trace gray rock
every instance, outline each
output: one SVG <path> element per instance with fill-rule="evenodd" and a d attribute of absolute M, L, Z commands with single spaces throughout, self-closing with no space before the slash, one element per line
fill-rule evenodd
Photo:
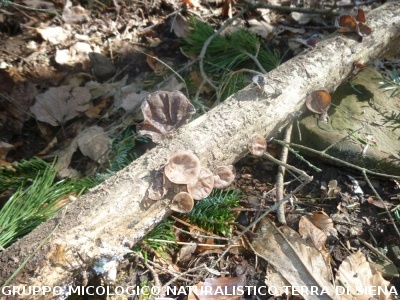
<path fill-rule="evenodd" d="M 305 113 L 300 122 L 301 141 L 296 136 L 293 142 L 318 150 L 323 150 L 330 145 L 335 144 L 327 153 L 335 157 L 371 170 L 400 176 L 400 119 L 390 121 L 390 117 L 400 112 L 400 97 L 390 97 L 390 92 L 385 92 L 379 88 L 379 80 L 375 78 L 381 78 L 380 73 L 370 67 L 359 74 L 350 82 L 339 87 L 332 96 L 332 105 L 328 112 L 330 118 L 327 124 L 320 122 L 317 115 L 310 112 Z M 351 131 L 357 131 L 350 135 Z"/>

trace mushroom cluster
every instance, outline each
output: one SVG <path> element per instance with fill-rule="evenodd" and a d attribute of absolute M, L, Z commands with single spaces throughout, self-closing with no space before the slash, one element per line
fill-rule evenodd
<path fill-rule="evenodd" d="M 160 200 L 169 192 L 173 193 L 173 198 L 170 206 L 171 210 L 182 213 L 188 213 L 194 208 L 194 200 L 200 200 L 209 196 L 214 188 L 221 189 L 228 187 L 234 180 L 236 173 L 235 169 L 232 165 L 228 166 L 219 167 L 213 172 L 205 168 L 201 167 L 200 161 L 197 156 L 192 153 L 186 151 L 182 151 L 171 155 L 167 163 L 164 167 L 164 172 L 158 171 L 153 172 L 152 177 L 152 184 L 148 190 L 148 197 L 153 200 Z"/>

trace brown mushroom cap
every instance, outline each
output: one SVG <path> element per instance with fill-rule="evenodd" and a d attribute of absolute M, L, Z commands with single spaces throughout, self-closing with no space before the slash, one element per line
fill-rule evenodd
<path fill-rule="evenodd" d="M 250 139 L 248 146 L 248 149 L 250 153 L 256 156 L 262 156 L 265 152 L 267 148 L 267 144 L 266 140 L 262 135 L 258 134 L 254 134 Z"/>
<path fill-rule="evenodd" d="M 328 110 L 331 104 L 331 97 L 329 93 L 325 90 L 321 89 L 319 90 L 313 91 L 311 94 L 307 95 L 306 100 L 306 105 L 309 110 L 313 112 L 318 114 L 322 114 Z"/>
<path fill-rule="evenodd" d="M 197 180 L 199 176 L 201 167 L 200 166 L 200 162 L 196 155 L 192 153 L 182 151 L 184 152 L 179 152 L 171 156 L 166 166 L 165 167 L 164 172 L 167 178 L 172 182 L 178 184 L 189 184 Z"/>
<path fill-rule="evenodd" d="M 203 168 L 201 168 L 199 176 L 196 181 L 191 184 L 190 183 L 187 187 L 189 192 L 193 197 L 196 200 L 200 200 L 210 195 L 214 186 L 214 175 L 210 170 Z"/>
<path fill-rule="evenodd" d="M 143 123 L 137 125 L 138 134 L 149 136 L 154 143 L 160 143 L 167 134 L 183 125 L 188 123 L 195 111 L 194 106 L 189 101 L 184 94 L 178 91 L 171 92 L 165 91 L 158 91 L 147 96 L 141 107 L 144 119 Z"/>
<path fill-rule="evenodd" d="M 235 178 L 236 175 L 236 171 L 233 165 L 228 165 L 230 166 L 226 166 L 218 167 L 214 172 L 214 188 L 218 189 L 222 189 L 227 187 L 232 183 Z"/>
<path fill-rule="evenodd" d="M 191 211 L 193 209 L 194 205 L 194 201 L 192 197 L 189 193 L 185 192 L 181 192 L 176 195 L 175 196 L 172 201 L 170 206 L 171 210 L 181 213 L 187 213 Z"/>

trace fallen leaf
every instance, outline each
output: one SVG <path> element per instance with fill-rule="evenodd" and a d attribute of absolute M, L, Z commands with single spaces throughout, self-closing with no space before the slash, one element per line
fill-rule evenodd
<path fill-rule="evenodd" d="M 310 242 L 309 244 L 313 246 L 318 250 L 321 250 L 325 243 L 327 239 L 327 235 L 321 230 L 314 225 L 307 217 L 304 216 L 300 219 L 299 224 L 299 234 L 304 238 L 308 239 Z"/>
<path fill-rule="evenodd" d="M 176 17 L 172 25 L 172 29 L 177 37 L 179 38 L 183 38 L 187 36 L 190 32 L 189 23 L 187 19 L 179 13 Z"/>
<path fill-rule="evenodd" d="M 9 151 L 15 148 L 14 147 L 12 144 L 11 144 L 1 141 L 0 142 L 0 158 L 1 160 L 5 160 Z"/>
<path fill-rule="evenodd" d="M 337 232 L 335 228 L 334 227 L 333 221 L 325 212 L 321 211 L 316 211 L 318 212 L 312 212 L 312 214 L 306 217 L 313 223 L 311 224 L 313 224 L 321 230 L 328 236 L 332 235 L 333 236 L 337 236 Z"/>
<path fill-rule="evenodd" d="M 57 45 L 65 41 L 70 37 L 70 33 L 64 30 L 63 28 L 59 26 L 54 26 L 56 27 L 49 27 L 40 29 L 37 29 L 37 31 L 41 36 L 44 40 L 48 41 L 51 45 Z"/>
<path fill-rule="evenodd" d="M 70 86 L 62 86 L 60 87 L 50 88 L 45 92 L 36 96 L 36 103 L 31 107 L 31 111 L 35 116 L 37 120 L 48 123 L 53 126 L 58 126 L 78 116 L 80 112 L 83 112 L 92 107 L 91 99 L 91 95 L 88 88 L 82 87 L 71 88 Z"/>
<path fill-rule="evenodd" d="M 90 158 L 94 161 L 99 162 L 106 160 L 106 154 L 109 149 L 109 143 L 110 143 L 108 135 L 102 127 L 97 126 L 93 126 L 88 128 L 81 132 L 78 136 L 78 140 L 77 141 L 79 148 L 84 155 Z"/>
<path fill-rule="evenodd" d="M 385 200 L 383 204 L 379 199 L 378 200 L 376 196 L 370 196 L 369 198 L 368 196 L 367 202 L 377 207 L 381 208 L 385 208 L 385 206 L 390 209 L 392 206 L 392 204 L 386 201 Z"/>
<path fill-rule="evenodd" d="M 154 53 L 150 52 L 149 55 L 146 56 L 146 61 L 149 66 L 154 72 L 157 75 L 161 75 L 163 74 L 165 69 L 165 65 L 155 56 L 154 57 Z"/>
<path fill-rule="evenodd" d="M 335 293 L 334 285 L 330 282 L 332 277 L 330 269 L 321 253 L 313 247 L 308 246 L 298 233 L 288 227 L 284 226 L 279 229 L 268 220 L 264 219 L 261 223 L 258 235 L 251 243 L 258 256 L 263 258 L 276 269 L 289 284 L 293 287 L 302 287 L 299 293 L 308 300 L 325 300 L 340 299 Z M 316 289 L 316 293 L 310 293 L 311 288 Z"/>
<path fill-rule="evenodd" d="M 389 299 L 390 294 L 386 295 L 382 292 L 389 289 L 390 282 L 384 280 L 380 273 L 373 269 L 371 266 L 366 260 L 365 255 L 359 251 L 350 255 L 343 261 L 338 270 L 336 277 L 336 285 L 344 288 L 348 293 L 348 295 L 342 295 L 342 299 L 354 299 L 358 300 L 369 299 L 375 299 L 384 300 Z M 382 289 L 380 295 L 377 295 L 378 289 Z"/>

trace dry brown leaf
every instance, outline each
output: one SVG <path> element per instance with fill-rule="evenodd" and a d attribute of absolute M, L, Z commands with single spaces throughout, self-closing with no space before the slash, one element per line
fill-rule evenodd
<path fill-rule="evenodd" d="M 46 122 L 53 126 L 57 126 L 63 124 L 67 121 L 72 119 L 79 115 L 80 112 L 83 112 L 92 107 L 91 99 L 91 95 L 88 88 L 82 87 L 71 88 L 70 86 L 62 86 L 60 87 L 50 88 L 45 92 L 36 96 L 36 103 L 31 107 L 31 111 L 39 121 Z"/>
<path fill-rule="evenodd" d="M 57 151 L 53 153 L 57 157 L 57 161 L 55 167 L 55 168 L 58 172 L 58 173 L 62 178 L 67 177 L 73 172 L 69 167 L 73 154 L 74 154 L 78 147 L 77 141 L 77 137 L 75 137 L 75 138 L 71 140 L 68 146 L 64 149 Z"/>
<path fill-rule="evenodd" d="M 238 299 L 242 296 L 239 295 L 238 288 L 244 289 L 244 287 L 246 284 L 246 280 L 245 275 L 238 277 L 232 277 L 210 278 L 206 278 L 204 282 L 199 282 L 197 285 L 190 287 L 191 292 L 188 296 L 188 300 L 204 300 L 208 299 L 213 300 L 233 300 Z M 211 291 L 207 293 L 204 291 Z"/>
<path fill-rule="evenodd" d="M 78 136 L 78 145 L 82 153 L 86 156 L 97 162 L 105 161 L 106 157 L 105 153 L 106 154 L 109 149 L 109 143 L 110 143 L 108 135 L 102 127 L 96 126 L 88 128 L 81 132 Z"/>
<path fill-rule="evenodd" d="M 165 66 L 161 61 L 154 56 L 154 53 L 151 52 L 150 54 L 146 56 L 146 61 L 151 69 L 153 70 L 156 75 L 162 75 L 164 72 L 166 67 Z"/>
<path fill-rule="evenodd" d="M 291 286 L 290 285 L 282 276 L 279 272 L 275 270 L 275 268 L 270 265 L 268 265 L 266 270 L 265 281 L 266 285 L 270 288 L 272 293 L 272 286 L 273 288 L 273 293 L 276 295 L 281 295 L 285 294 L 290 297 L 292 293 L 286 293 L 289 291 L 283 287 L 287 286 Z"/>
<path fill-rule="evenodd" d="M 23 3 L 27 6 L 31 8 L 37 8 L 42 9 L 55 10 L 55 6 L 51 1 L 37 0 L 24 0 Z"/>
<path fill-rule="evenodd" d="M 380 273 L 373 269 L 371 266 L 366 260 L 365 255 L 359 251 L 350 255 L 343 261 L 338 270 L 336 277 L 336 285 L 341 287 L 336 288 L 341 293 L 349 295 L 342 295 L 342 299 L 362 300 L 366 299 L 376 299 L 383 300 L 390 299 L 390 293 L 385 295 L 384 291 L 392 291 L 389 287 L 390 283 L 388 281 L 384 280 Z"/>
<path fill-rule="evenodd" d="M 182 246 L 181 248 L 178 255 L 178 260 L 180 261 L 184 261 L 188 260 L 192 258 L 192 254 L 196 251 L 197 245 L 196 243 L 193 243 Z"/>
<path fill-rule="evenodd" d="M 93 51 L 91 46 L 87 43 L 81 42 L 77 42 L 71 46 L 67 49 L 61 49 L 63 50 L 57 49 L 56 51 L 55 60 L 58 64 L 65 65 L 73 66 L 77 64 L 82 64 L 84 71 L 89 69 L 89 54 Z"/>
<path fill-rule="evenodd" d="M 7 127 L 11 128 L 17 132 L 20 132 L 23 128 L 24 122 L 31 118 L 29 113 L 29 109 L 37 92 L 36 86 L 29 80 L 19 81 L 19 82 L 15 84 L 11 92 L 10 97 L 13 101 L 5 101 L 3 108 L 6 114 L 10 116 L 10 118 L 4 117 L 7 118 Z"/>
<path fill-rule="evenodd" d="M 142 89 L 141 86 L 134 82 L 134 83 L 121 87 L 116 93 L 114 99 L 114 103 L 115 109 L 123 108 L 127 113 L 133 111 L 139 107 L 143 101 L 150 93 Z"/>
<path fill-rule="evenodd" d="M 179 13 L 176 17 L 172 25 L 172 29 L 177 37 L 179 38 L 183 38 L 187 36 L 190 32 L 189 23 L 187 19 Z"/>
<path fill-rule="evenodd" d="M 181 0 L 181 2 L 187 5 L 192 8 L 195 8 L 200 6 L 200 2 L 197 0 Z"/>
<path fill-rule="evenodd" d="M 62 13 L 62 18 L 65 23 L 69 23 L 70 24 L 75 23 L 79 24 L 88 22 L 90 19 L 88 15 L 88 14 L 84 8 L 78 5 L 79 6 L 72 6 L 72 5 L 71 1 L 67 0 Z"/>
<path fill-rule="evenodd" d="M 5 160 L 9 151 L 15 148 L 14 147 L 12 144 L 11 144 L 1 141 L 0 142 L 0 158 L 1 160 Z"/>
<path fill-rule="evenodd" d="M 327 239 L 327 237 L 325 233 L 314 225 L 307 217 L 304 216 L 300 219 L 299 224 L 299 233 L 303 238 L 307 238 L 308 239 L 310 243 L 308 243 L 317 249 L 317 250 L 321 250 L 325 243 Z"/>
<path fill-rule="evenodd" d="M 332 235 L 333 236 L 337 236 L 337 231 L 334 227 L 333 221 L 326 213 L 322 211 L 317 211 L 319 212 L 312 212 L 312 214 L 306 217 L 314 224 L 314 225 L 320 229 L 328 236 Z"/>
<path fill-rule="evenodd" d="M 203 80 L 198 71 L 193 70 L 195 71 L 191 71 L 190 74 L 192 80 L 195 86 L 199 87 L 201 84 Z M 211 93 L 213 90 L 209 85 L 205 84 L 202 87 L 200 92 L 203 93 Z"/>
<path fill-rule="evenodd" d="M 44 40 L 48 41 L 51 45 L 57 45 L 65 41 L 70 37 L 70 33 L 59 26 L 54 26 L 56 27 L 52 27 L 42 28 L 43 29 L 38 28 L 37 31 L 41 36 Z"/>
<path fill-rule="evenodd" d="M 298 233 L 288 227 L 284 226 L 279 229 L 268 220 L 264 219 L 261 223 L 257 238 L 252 241 L 252 245 L 257 254 L 263 258 L 276 269 L 287 282 L 293 287 L 304 287 L 298 292 L 308 300 L 325 300 L 339 299 L 331 282 L 331 272 L 320 252 L 314 248 L 307 245 Z M 310 294 L 312 288 L 316 291 Z M 304 289 L 306 286 L 308 290 Z"/>
<path fill-rule="evenodd" d="M 85 111 L 85 115 L 91 119 L 92 119 L 99 116 L 101 114 L 102 110 L 108 106 L 111 101 L 110 97 L 105 99 L 101 100 L 97 105 Z"/>
<path fill-rule="evenodd" d="M 368 203 L 369 203 L 377 207 L 381 208 L 385 208 L 385 206 L 386 204 L 386 207 L 391 208 L 392 206 L 392 204 L 386 201 L 385 200 L 383 204 L 379 199 L 378 200 L 376 196 L 371 196 L 367 198 Z"/>

